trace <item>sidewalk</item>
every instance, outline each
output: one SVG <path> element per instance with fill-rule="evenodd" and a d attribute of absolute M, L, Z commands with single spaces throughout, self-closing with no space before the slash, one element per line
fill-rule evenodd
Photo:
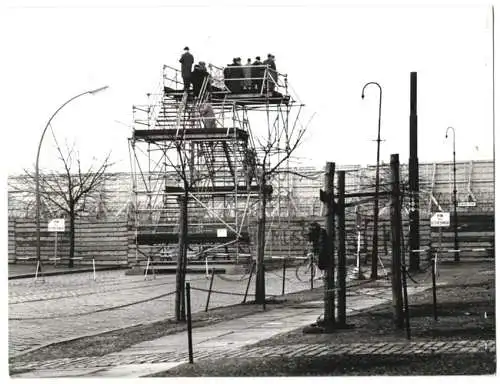
<path fill-rule="evenodd" d="M 34 362 L 11 367 L 11 369 L 34 370 L 11 376 L 23 378 L 98 376 L 105 377 L 142 377 L 164 371 L 188 362 L 187 333 L 184 332 L 137 344 L 119 352 L 100 357 L 90 357 L 52 360 L 40 363 Z M 258 313 L 205 327 L 193 328 L 193 348 L 195 361 L 233 357 L 238 355 L 253 354 L 244 347 L 305 326 L 314 322 L 323 312 L 323 301 L 310 301 L 302 303 Z M 392 297 L 386 281 L 381 287 L 365 289 L 366 296 L 359 296 L 350 300 L 348 314 L 385 303 Z M 429 289 L 429 285 L 418 287 L 409 287 L 409 295 Z"/>
<path fill-rule="evenodd" d="M 62 264 L 55 266 L 51 263 L 44 263 L 42 267 L 43 269 L 43 274 L 38 274 L 38 278 L 41 279 L 45 276 L 52 276 L 68 274 L 85 273 L 92 273 L 93 269 L 92 265 L 79 265 L 69 269 L 67 266 Z M 8 280 L 28 278 L 35 278 L 36 264 L 8 264 Z M 102 271 L 117 270 L 122 268 L 119 266 L 96 266 L 95 268 L 96 272 Z"/>

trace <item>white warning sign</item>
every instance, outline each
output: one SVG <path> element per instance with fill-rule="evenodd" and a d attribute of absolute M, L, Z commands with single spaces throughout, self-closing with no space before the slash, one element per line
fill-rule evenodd
<path fill-rule="evenodd" d="M 449 227 L 450 225 L 450 213 L 448 212 L 438 212 L 434 214 L 433 214 L 430 220 L 430 223 L 431 227 Z"/>

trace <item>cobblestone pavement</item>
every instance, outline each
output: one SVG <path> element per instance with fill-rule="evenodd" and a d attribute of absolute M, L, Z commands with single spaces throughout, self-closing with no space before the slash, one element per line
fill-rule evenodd
<path fill-rule="evenodd" d="M 486 352 L 496 354 L 496 344 L 494 340 L 464 340 L 447 342 L 435 341 L 387 343 L 318 344 L 303 344 L 255 347 L 246 347 L 235 350 L 224 348 L 196 351 L 194 353 L 194 360 L 215 360 L 227 358 L 247 358 L 278 357 L 288 358 L 293 357 L 312 357 L 342 355 L 401 355 L 471 353 Z M 22 365 L 23 370 L 35 369 L 35 371 L 23 373 L 12 377 L 51 377 L 50 373 L 56 376 L 60 374 L 71 376 L 89 375 L 90 371 L 97 376 L 113 367 L 136 365 L 144 365 L 152 371 L 151 366 L 158 364 L 156 371 L 165 369 L 163 363 L 169 363 L 173 366 L 188 362 L 188 352 L 170 352 L 160 353 L 140 353 L 133 355 L 112 354 L 101 357 L 85 357 L 74 359 L 58 359 L 39 363 L 35 362 Z M 116 370 L 118 377 L 120 370 Z"/>
<path fill-rule="evenodd" d="M 193 346 L 195 359 L 215 359 L 228 357 L 288 356 L 305 353 L 332 353 L 334 346 L 306 345 L 272 347 L 251 347 L 257 342 L 294 329 L 312 323 L 322 311 L 323 301 L 312 301 L 269 311 L 255 313 L 241 318 L 193 329 Z M 106 370 L 112 367 L 116 375 L 120 376 L 119 368 L 131 365 L 135 366 L 134 371 L 126 373 L 122 371 L 121 376 L 131 375 L 140 376 L 143 371 L 152 372 L 154 364 L 167 363 L 182 363 L 187 361 L 187 339 L 185 331 L 134 345 L 122 351 L 99 357 L 70 358 L 14 364 L 10 368 L 15 371 L 20 369 L 33 371 L 18 375 L 18 377 L 53 377 L 62 375 L 77 376 L 81 375 L 98 374 L 101 368 Z M 351 297 L 348 313 L 368 308 L 390 300 L 391 292 L 385 287 L 377 288 L 361 288 L 358 295 Z M 367 344 L 354 345 L 353 349 L 347 344 L 342 346 L 339 353 L 360 352 L 372 353 L 374 350 Z M 428 287 L 410 287 L 409 294 L 422 291 Z M 393 349 L 388 347 L 383 349 L 388 352 Z M 376 348 L 382 351 L 381 344 Z M 144 365 L 142 371 L 138 365 Z"/>
<path fill-rule="evenodd" d="M 145 280 L 143 276 L 126 276 L 123 271 L 99 271 L 95 282 L 91 273 L 86 273 L 44 277 L 44 281 L 30 279 L 10 280 L 8 285 L 9 289 L 9 356 L 14 356 L 20 353 L 51 343 L 165 319 L 174 316 L 175 275 L 158 275 Z M 211 293 L 210 308 L 241 303 L 248 281 L 248 276 L 236 275 L 225 275 L 214 279 L 213 290 L 231 294 Z M 203 275 L 188 275 L 192 288 L 191 303 L 193 312 L 204 310 L 210 281 Z M 281 294 L 282 284 L 281 272 L 269 271 L 266 275 L 266 292 L 269 296 Z M 289 268 L 286 274 L 286 293 L 308 289 L 311 283 L 299 281 L 295 275 L 295 269 Z M 253 298 L 255 287 L 254 278 L 249 287 L 249 301 Z M 320 286 L 322 281 L 315 281 L 315 286 Z"/>

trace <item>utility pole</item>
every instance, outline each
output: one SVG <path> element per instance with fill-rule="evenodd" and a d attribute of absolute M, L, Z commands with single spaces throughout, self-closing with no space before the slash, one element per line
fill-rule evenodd
<path fill-rule="evenodd" d="M 410 252 L 409 256 L 410 260 L 409 266 L 411 271 L 415 271 L 419 270 L 419 252 L 420 248 L 419 219 L 419 176 L 418 153 L 418 141 L 417 118 L 417 72 L 411 72 L 410 93 L 410 146 L 409 171 L 410 213 L 409 211 L 410 233 L 409 244 L 410 248 Z"/>
<path fill-rule="evenodd" d="M 392 279 L 391 283 L 392 287 L 392 300 L 394 321 L 397 328 L 402 329 L 404 324 L 403 311 L 403 306 L 401 272 L 401 214 L 400 193 L 399 154 L 392 154 L 390 163 L 391 171 L 391 218 L 392 240 L 392 271 L 391 275 Z"/>
<path fill-rule="evenodd" d="M 339 287 L 338 306 L 338 322 L 340 326 L 346 326 L 346 247 L 345 224 L 345 171 L 338 171 L 338 202 L 337 206 L 338 218 L 338 236 L 339 240 L 338 249 L 338 283 Z"/>
<path fill-rule="evenodd" d="M 335 223 L 334 181 L 335 167 L 335 163 L 329 162 L 326 165 L 324 183 L 325 191 L 320 190 L 320 199 L 326 206 L 327 216 L 326 214 L 325 224 L 327 236 L 328 262 L 325 271 L 324 298 L 324 321 L 325 327 L 335 327 L 335 261 L 334 257 Z"/>

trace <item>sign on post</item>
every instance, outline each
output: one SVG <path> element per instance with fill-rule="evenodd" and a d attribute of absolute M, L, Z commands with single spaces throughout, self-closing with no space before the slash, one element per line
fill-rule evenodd
<path fill-rule="evenodd" d="M 449 227 L 450 225 L 450 213 L 448 212 L 438 212 L 434 214 L 433 214 L 430 220 L 430 223 L 431 227 Z"/>
<path fill-rule="evenodd" d="M 217 229 L 217 237 L 219 238 L 223 237 L 227 237 L 227 229 L 225 228 L 220 228 L 222 229 Z"/>
<path fill-rule="evenodd" d="M 48 224 L 48 231 L 51 232 L 64 232 L 65 230 L 65 219 L 52 219 Z"/>
<path fill-rule="evenodd" d="M 462 202 L 458 202 L 457 205 L 459 207 L 476 207 L 476 202 L 472 201 L 464 201 Z"/>
<path fill-rule="evenodd" d="M 59 259 L 57 255 L 58 232 L 64 232 L 65 230 L 65 219 L 60 218 L 62 219 L 52 219 L 48 224 L 48 231 L 51 232 L 55 232 L 54 254 L 54 265 L 57 265 L 57 260 Z"/>

